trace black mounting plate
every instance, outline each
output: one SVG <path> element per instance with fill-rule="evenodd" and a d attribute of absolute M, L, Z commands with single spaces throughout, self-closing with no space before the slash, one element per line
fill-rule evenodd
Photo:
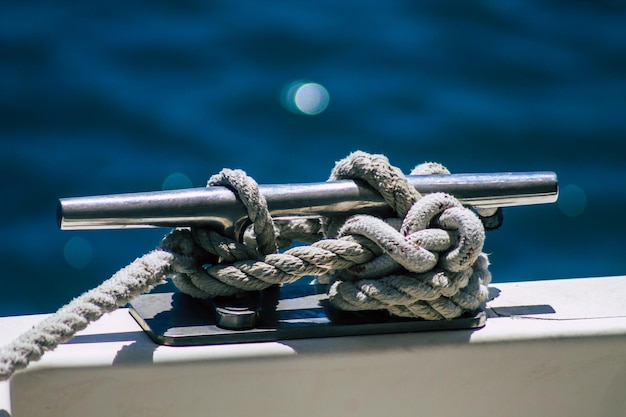
<path fill-rule="evenodd" d="M 138 296 L 130 304 L 130 313 L 151 338 L 158 344 L 173 346 L 209 345 L 326 337 L 415 332 L 440 330 L 473 329 L 483 327 L 486 320 L 486 312 L 480 310 L 455 319 L 434 321 L 395 318 L 384 312 L 379 311 L 351 312 L 340 311 L 331 307 L 327 301 L 326 286 L 317 284 L 305 284 L 300 281 L 280 287 L 271 287 L 261 292 L 260 319 L 257 327 L 246 330 L 229 330 L 216 326 L 214 307 L 211 302 L 199 300 L 179 292 L 155 292 Z"/>

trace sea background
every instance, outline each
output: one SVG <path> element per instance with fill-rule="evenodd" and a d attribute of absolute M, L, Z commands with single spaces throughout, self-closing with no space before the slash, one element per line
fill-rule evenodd
<path fill-rule="evenodd" d="M 557 204 L 506 209 L 503 228 L 488 233 L 485 249 L 490 255 L 494 282 L 618 275 L 626 273 L 626 224 L 621 217 L 626 211 L 626 9 L 621 2 L 531 1 L 424 1 L 366 2 L 350 0 L 303 2 L 204 1 L 54 2 L 3 2 L 0 6 L 0 303 L 0 315 L 50 312 L 104 280 L 137 257 L 157 246 L 166 229 L 58 231 L 55 212 L 57 200 L 64 197 L 145 191 L 184 186 L 204 186 L 206 179 L 224 167 L 244 169 L 260 183 L 313 182 L 326 180 L 336 161 L 356 150 L 381 153 L 406 172 L 423 161 L 440 161 L 455 173 L 548 170 L 558 173 L 562 193 Z M 291 112 L 283 93 L 299 79 L 322 84 L 331 98 L 325 110 L 315 116 Z"/>

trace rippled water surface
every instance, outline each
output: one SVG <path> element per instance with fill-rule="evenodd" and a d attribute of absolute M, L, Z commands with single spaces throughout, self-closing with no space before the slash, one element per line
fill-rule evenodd
<path fill-rule="evenodd" d="M 626 135 L 626 8 L 611 2 L 506 1 L 500 2 L 296 2 L 112 2 L 57 3 L 35 2 L 4 2 L 0 7 L 0 165 L 2 169 L 0 315 L 50 312 L 157 245 L 165 230 L 58 231 L 55 216 L 56 200 L 61 197 L 154 190 L 203 185 L 208 177 L 224 167 L 244 169 L 261 183 L 325 181 L 336 160 L 357 149 L 387 155 L 392 163 L 408 172 L 417 162 L 441 161 L 454 172 L 485 172 L 550 170 L 558 173 L 562 192 L 558 204 L 506 209 L 504 227 L 488 234 L 485 251 L 490 253 L 495 282 L 625 274 L 624 240 L 626 227 L 618 216 L 626 211 L 626 174 L 624 142 Z"/>

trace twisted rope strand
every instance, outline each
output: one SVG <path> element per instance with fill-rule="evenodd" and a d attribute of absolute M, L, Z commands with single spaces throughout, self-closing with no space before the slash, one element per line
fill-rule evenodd
<path fill-rule="evenodd" d="M 407 179 L 399 169 L 392 166 L 384 155 L 369 154 L 361 151 L 356 151 L 337 163 L 329 179 L 332 181 L 342 179 L 359 179 L 365 181 L 372 187 L 380 193 L 384 200 L 400 217 L 404 217 L 410 208 L 421 196 L 417 190 L 409 185 Z"/>
<path fill-rule="evenodd" d="M 79 331 L 87 327 L 89 323 L 98 319 L 106 313 L 113 311 L 126 304 L 138 295 L 147 291 L 164 282 L 172 260 L 172 255 L 165 251 L 157 249 L 137 259 L 127 266 L 117 272 L 110 278 L 99 286 L 79 296 L 60 309 L 54 314 L 20 336 L 8 345 L 0 349 L 0 381 L 8 379 L 15 371 L 25 368 L 32 361 L 39 360 L 46 351 L 52 350 L 62 343 L 70 339 Z"/>
<path fill-rule="evenodd" d="M 392 166 L 384 155 L 369 154 L 361 151 L 355 151 L 342 160 L 337 162 L 328 180 L 333 181 L 344 179 L 351 179 L 364 181 L 378 192 L 392 209 L 399 217 L 404 217 L 409 209 L 421 196 L 417 190 L 409 185 L 407 180 L 399 169 Z M 323 218 L 322 223 L 324 232 L 326 237 L 335 237 L 345 218 L 338 217 L 336 218 Z"/>
<path fill-rule="evenodd" d="M 267 205 L 265 198 L 260 194 L 257 183 L 242 170 L 223 169 L 221 172 L 211 177 L 207 182 L 207 186 L 221 185 L 226 186 L 233 190 L 241 200 L 247 210 L 248 216 L 253 225 L 259 252 L 264 255 L 270 253 L 276 252 L 277 248 L 273 223 Z"/>

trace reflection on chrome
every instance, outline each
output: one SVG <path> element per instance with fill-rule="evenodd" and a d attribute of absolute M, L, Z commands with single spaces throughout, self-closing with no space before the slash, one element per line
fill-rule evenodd
<path fill-rule="evenodd" d="M 283 105 L 289 110 L 295 113 L 311 115 L 316 115 L 322 113 L 327 107 L 329 103 L 330 97 L 326 88 L 320 84 L 312 82 L 295 81 L 286 86 L 281 97 Z"/>

